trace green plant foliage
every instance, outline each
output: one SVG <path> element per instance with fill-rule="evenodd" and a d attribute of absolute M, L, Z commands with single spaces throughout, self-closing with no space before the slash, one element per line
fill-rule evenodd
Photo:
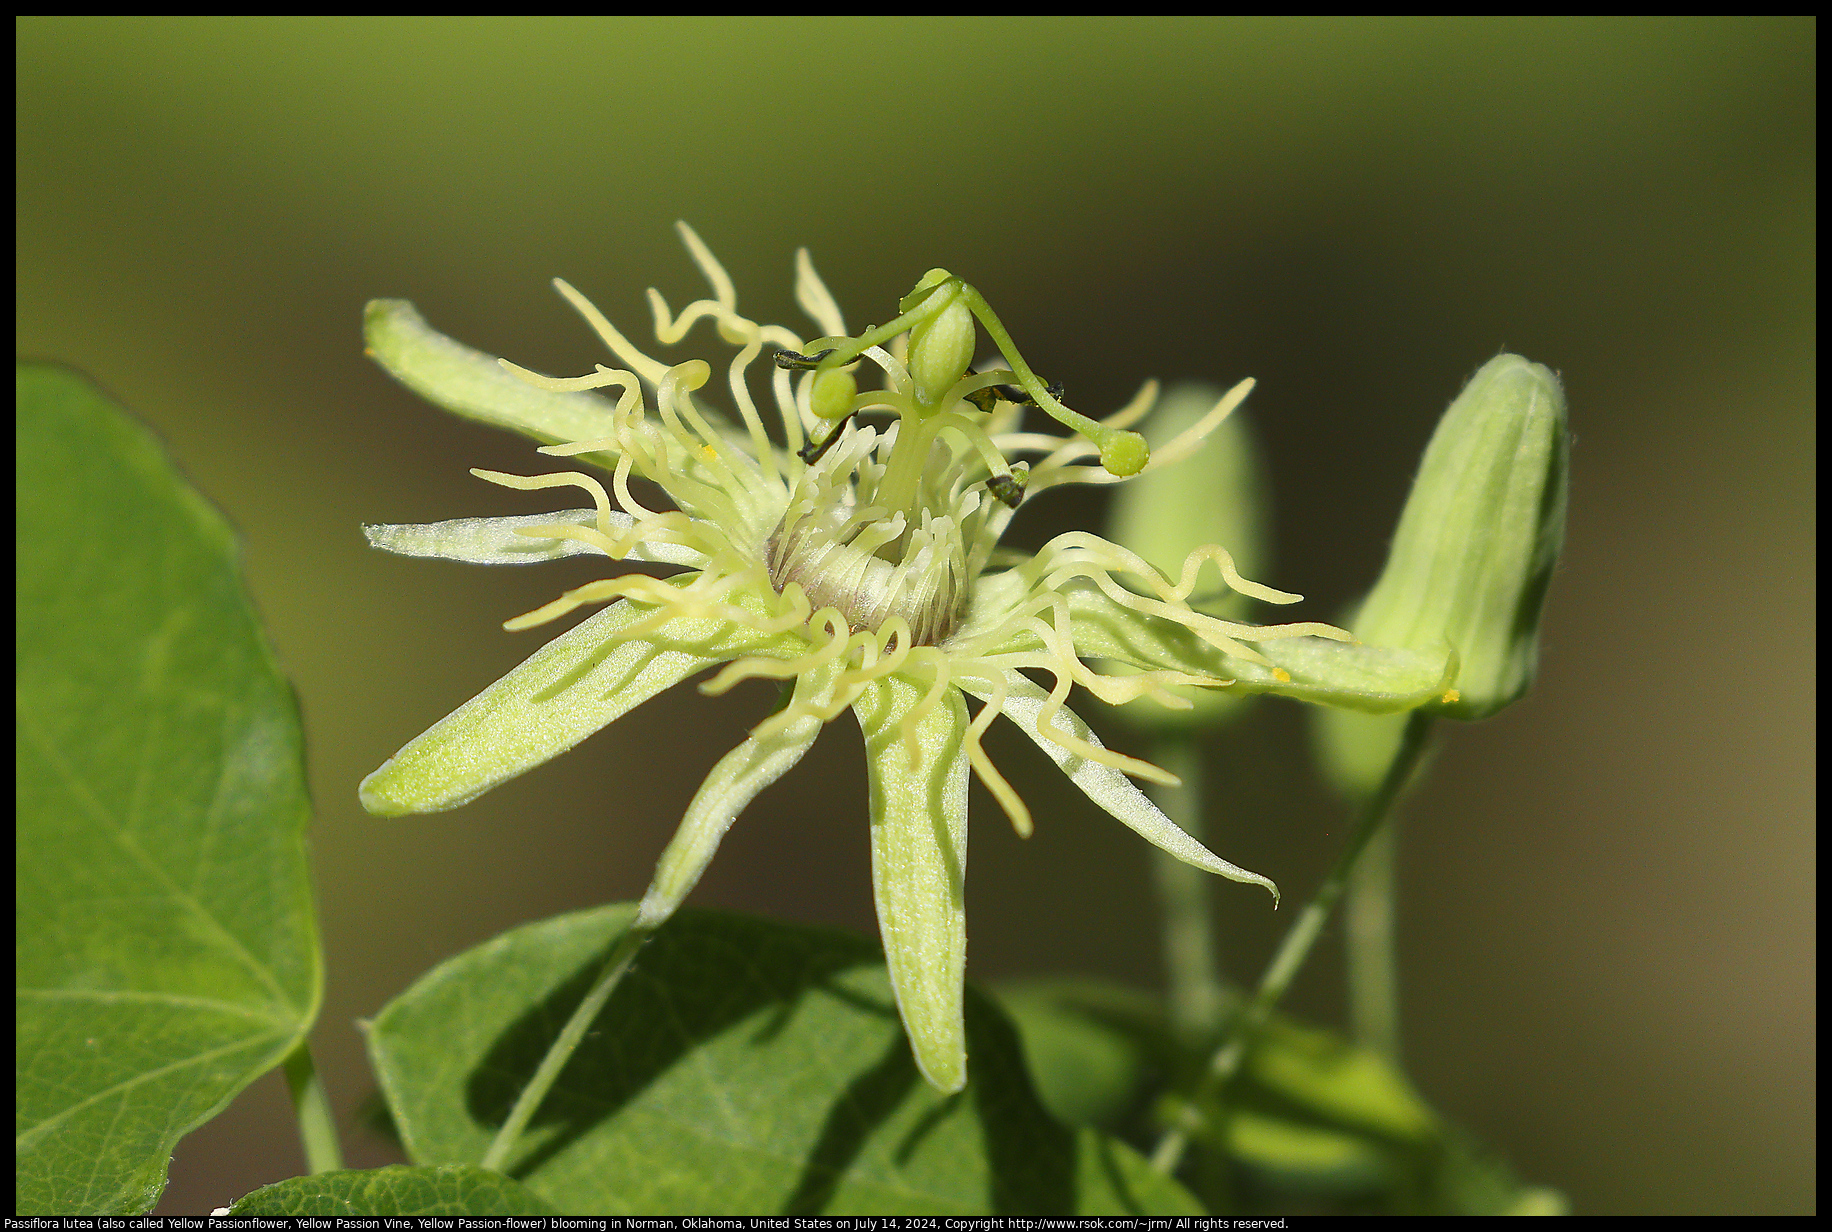
<path fill-rule="evenodd" d="M 561 1211 L 598 1214 L 1197 1214 L 1202 1207 L 1176 1183 L 1157 1176 L 1131 1148 L 1089 1130 L 1078 1132 L 1053 1119 L 1035 1097 L 1012 1025 L 994 1005 L 969 989 L 965 1012 L 971 1081 L 957 1096 L 943 1096 L 921 1078 L 908 1047 L 878 947 L 849 934 L 689 909 L 667 923 L 638 958 L 531 1123 L 507 1171 Z M 371 1059 L 411 1159 L 420 1164 L 476 1160 L 636 909 L 619 904 L 524 926 L 442 964 L 384 1010 L 369 1028 Z"/>
<path fill-rule="evenodd" d="M 1438 1117 L 1388 1061 L 1333 1034 L 1275 1015 L 1227 1098 L 1202 1107 L 1195 1156 L 1185 1167 L 1191 1185 L 1213 1210 L 1246 1215 L 1293 1213 L 1485 1214 L 1562 1213 L 1564 1199 L 1553 1191 L 1522 1186 L 1512 1172 Z M 1001 991 L 1000 998 L 1018 1025 L 1044 1103 L 1067 1120 L 1150 1142 L 1182 1106 L 1176 1097 L 1153 1098 L 1185 1088 L 1206 1063 L 1214 1041 L 1180 1045 L 1154 999 L 1131 989 L 1085 980 L 1028 983 Z"/>
<path fill-rule="evenodd" d="M 429 1167 L 388 1167 L 372 1170 L 337 1171 L 286 1180 L 253 1192 L 234 1203 L 227 1213 L 231 1216 L 427 1216 L 553 1215 L 554 1209 L 514 1179 L 474 1165 L 449 1165 Z"/>
<path fill-rule="evenodd" d="M 152 436 L 82 377 L 51 365 L 20 365 L 16 385 L 17 1210 L 60 1214 L 145 1212 L 158 1197 L 174 1145 L 301 1041 L 320 1004 L 321 969 L 304 846 L 308 814 L 296 704 L 265 643 L 240 578 L 235 539 L 222 517 L 183 481 Z"/>
<path fill-rule="evenodd" d="M 1140 1107 L 1153 1080 L 1162 1081 L 1175 1064 L 1160 1005 L 1144 992 L 1091 980 L 1035 980 L 998 987 L 999 1002 L 1016 1024 L 1041 1100 L 1057 1117 L 1072 1124 L 1115 1128 Z"/>

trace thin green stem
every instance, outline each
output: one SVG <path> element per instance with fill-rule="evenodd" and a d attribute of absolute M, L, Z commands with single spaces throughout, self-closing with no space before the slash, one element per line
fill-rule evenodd
<path fill-rule="evenodd" d="M 337 1131 L 326 1091 L 315 1067 L 307 1041 L 302 1039 L 283 1061 L 283 1069 L 295 1112 L 308 1170 L 312 1174 L 341 1170 L 343 1163 Z"/>
<path fill-rule="evenodd" d="M 1039 408 L 1095 445 L 1099 452 L 1103 466 L 1113 474 L 1130 476 L 1142 469 L 1149 459 L 1149 450 L 1143 437 L 1136 432 L 1111 428 L 1071 410 L 1054 397 L 1018 352 L 1002 322 L 976 288 L 963 282 L 960 294 L 989 336 L 1007 360 L 1019 385 Z"/>
<path fill-rule="evenodd" d="M 858 337 L 840 336 L 821 337 L 804 344 L 811 355 L 827 349 L 832 352 L 822 357 L 816 368 L 821 371 L 842 367 L 855 361 L 873 346 L 881 345 L 923 320 L 936 315 L 953 297 L 945 292 L 938 297 L 935 292 L 946 287 L 945 281 L 923 289 L 922 297 L 918 300 L 914 291 L 904 302 L 917 301 L 887 324 L 872 327 Z"/>
<path fill-rule="evenodd" d="M 1168 979 L 1170 1020 L 1175 1033 L 1184 1040 L 1208 1040 L 1220 1024 L 1228 998 L 1219 977 L 1215 946 L 1212 896 L 1213 875 L 1160 852 L 1154 852 L 1153 869 L 1164 919 L 1163 939 L 1165 967 Z M 1202 757 L 1195 735 L 1178 731 L 1162 736 L 1153 749 L 1153 760 L 1182 780 L 1178 788 L 1153 783 L 1147 790 L 1163 812 L 1199 842 L 1203 840 Z"/>
<path fill-rule="evenodd" d="M 595 983 L 568 1020 L 519 1097 L 480 1162 L 484 1168 L 502 1170 L 531 1118 L 550 1090 L 642 946 L 654 932 L 653 927 L 632 926 L 615 942 Z"/>
<path fill-rule="evenodd" d="M 1397 1062 L 1400 1044 L 1398 984 L 1395 932 L 1397 824 L 1389 824 L 1372 837 L 1351 881 L 1344 909 L 1351 1038 Z"/>
<path fill-rule="evenodd" d="M 1341 897 L 1369 840 L 1382 829 L 1402 788 L 1407 784 L 1426 748 L 1433 718 L 1420 710 L 1410 713 L 1403 737 L 1381 785 L 1365 805 L 1344 848 L 1319 889 L 1292 926 L 1257 987 L 1199 1080 L 1187 1107 L 1190 1117 L 1200 1115 L 1197 1110 L 1232 1081 L 1253 1043 L 1313 947 L 1334 906 Z M 1194 1125 L 1187 1122 L 1167 1130 L 1154 1152 L 1152 1164 L 1160 1173 L 1171 1174 L 1181 1161 Z"/>
<path fill-rule="evenodd" d="M 1098 444 L 1114 432 L 1065 406 L 1051 394 L 1042 380 L 1036 376 L 1017 349 L 1001 320 L 977 289 L 969 284 L 962 284 L 962 295 L 988 335 L 1010 365 L 1016 381 L 1037 406 L 1072 430 Z"/>

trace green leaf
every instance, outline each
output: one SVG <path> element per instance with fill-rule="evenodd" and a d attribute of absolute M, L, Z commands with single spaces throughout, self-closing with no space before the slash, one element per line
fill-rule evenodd
<path fill-rule="evenodd" d="M 228 1216 L 424 1216 L 553 1215 L 554 1209 L 512 1178 L 471 1164 L 428 1167 L 388 1167 L 364 1171 L 338 1171 L 286 1180 L 255 1191 L 232 1204 Z"/>
<path fill-rule="evenodd" d="M 596 1214 L 1200 1214 L 1194 1199 L 1119 1142 L 1059 1125 L 1035 1099 L 1012 1026 L 992 1004 L 969 988 L 965 1007 L 971 1081 L 961 1093 L 944 1097 L 923 1081 L 911 1057 L 878 947 L 848 934 L 687 909 L 664 926 L 637 960 L 532 1122 L 507 1171 L 561 1211 Z M 636 909 L 617 905 L 524 926 L 441 965 L 383 1011 L 369 1030 L 371 1057 L 411 1158 L 422 1164 L 475 1161 Z"/>
<path fill-rule="evenodd" d="M 1161 1051 L 1168 1043 L 1161 1004 L 1142 992 L 1093 981 L 1049 980 L 999 987 L 998 1000 L 1017 1026 L 1040 1098 L 1056 1116 L 1072 1124 L 1111 1127 L 1138 1103 Z"/>
<path fill-rule="evenodd" d="M 1398 1141 L 1425 1142 L 1442 1132 L 1439 1120 L 1390 1060 L 1371 1048 L 1355 1046 L 1332 1032 L 1302 1026 L 1280 1016 L 1269 1023 L 1248 1062 L 1248 1073 L 1256 1084 L 1332 1124 L 1362 1130 Z"/>
<path fill-rule="evenodd" d="M 1312 1197 L 1325 1193 L 1355 1194 L 1362 1191 L 1377 1192 L 1394 1187 L 1400 1169 L 1390 1163 L 1381 1145 L 1352 1133 L 1241 1108 L 1231 1111 L 1226 1120 L 1226 1150 L 1236 1161 L 1258 1172 L 1262 1184 L 1281 1184 L 1285 1189 Z"/>
<path fill-rule="evenodd" d="M 1421 1214 L 1563 1214 L 1564 1199 L 1554 1190 L 1524 1186 L 1511 1170 L 1434 1114 L 1390 1062 L 1329 1032 L 1275 1014 L 1224 1101 L 1204 1100 L 1188 1175 L 1216 1214 L 1261 1215 L 1287 1212 Z M 1159 1111 L 1180 1121 L 1190 1111 L 1180 1095 L 1206 1066 L 1217 1041 L 1182 1044 L 1168 1027 L 1161 1003 L 1133 989 L 1091 980 L 1050 980 L 1001 989 L 1000 999 L 1019 1025 L 1032 1072 L 1045 1103 L 1060 1115 L 1128 1133 L 1149 1144 L 1164 1127 L 1139 1115 L 1158 1098 Z"/>
<path fill-rule="evenodd" d="M 150 433 L 78 375 L 49 365 L 20 365 L 16 385 L 17 1210 L 65 1214 L 145 1212 L 159 1196 L 174 1145 L 301 1041 L 320 1004 L 321 968 L 304 845 L 308 814 L 296 703 L 263 638 L 240 577 L 235 539 L 220 515 L 183 481 Z"/>

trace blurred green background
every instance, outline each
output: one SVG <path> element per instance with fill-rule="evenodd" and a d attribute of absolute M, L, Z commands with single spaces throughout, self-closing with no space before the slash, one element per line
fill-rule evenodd
<path fill-rule="evenodd" d="M 317 808 L 316 853 L 331 983 L 316 1046 L 347 1126 L 368 1086 L 356 1024 L 435 962 L 517 923 L 638 893 L 698 779 L 770 706 L 768 687 L 666 694 L 561 760 L 451 815 L 382 822 L 360 813 L 354 784 L 397 747 L 541 643 L 498 624 L 599 573 L 586 561 L 494 572 L 370 553 L 356 525 L 556 507 L 473 480 L 465 468 L 541 469 L 527 442 L 448 419 L 395 386 L 360 354 L 360 307 L 374 295 L 411 298 L 442 331 L 545 372 L 580 373 L 605 356 L 547 283 L 562 274 L 640 340 L 650 284 L 679 306 L 703 288 L 670 225 L 687 218 L 729 266 L 749 314 L 806 330 L 790 295 L 793 250 L 807 244 L 852 323 L 883 319 L 922 270 L 944 264 L 983 289 L 1033 363 L 1091 415 L 1110 412 L 1146 377 L 1261 381 L 1247 407 L 1275 483 L 1276 559 L 1263 580 L 1308 595 L 1296 618 L 1329 619 L 1372 581 L 1424 439 L 1465 376 L 1504 346 L 1563 372 L 1576 436 L 1569 548 L 1551 597 L 1540 687 L 1490 724 L 1454 728 L 1403 829 L 1401 935 L 1408 1061 L 1428 1097 L 1584 1213 L 1809 1212 L 1815 1205 L 1814 481 L 1815 25 L 1812 21 L 205 20 L 31 19 L 18 29 L 18 351 L 85 368 L 161 432 L 180 464 L 245 534 L 251 585 L 303 700 Z M 1016 734 L 989 742 L 1040 823 L 1022 844 L 976 786 L 970 909 L 973 977 L 1085 971 L 1150 986 L 1160 980 L 1145 845 L 1091 807 Z M 735 827 L 694 901 L 871 929 L 857 726 L 845 720 Z M 1270 702 L 1213 747 L 1212 845 L 1303 898 L 1345 830 L 1342 812 L 1314 785 L 1300 709 Z M 276 1076 L 179 1147 L 163 1211 L 199 1213 L 303 1167 Z M 1253 889 L 1218 884 L 1222 953 L 1238 979 L 1256 975 L 1285 923 Z M 1051 493 L 1017 522 L 1029 542 L 1101 513 L 1099 496 Z M 1339 1022 L 1341 963 L 1332 944 L 1299 981 L 1293 1008 Z M 386 1163 L 387 1147 L 351 1128 L 353 1162 Z M 683 354 L 725 354 L 702 325 Z"/>

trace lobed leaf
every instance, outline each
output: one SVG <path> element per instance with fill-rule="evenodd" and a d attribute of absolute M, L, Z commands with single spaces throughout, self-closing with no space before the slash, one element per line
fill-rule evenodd
<path fill-rule="evenodd" d="M 163 1188 L 173 1145 L 299 1044 L 319 1009 L 322 973 L 304 843 L 309 818 L 296 701 L 274 662 L 242 584 L 236 540 L 220 515 L 182 479 L 151 434 L 81 376 L 49 365 L 20 365 L 16 380 L 16 1209 L 22 1213 L 123 1214 L 149 1210 Z"/>

